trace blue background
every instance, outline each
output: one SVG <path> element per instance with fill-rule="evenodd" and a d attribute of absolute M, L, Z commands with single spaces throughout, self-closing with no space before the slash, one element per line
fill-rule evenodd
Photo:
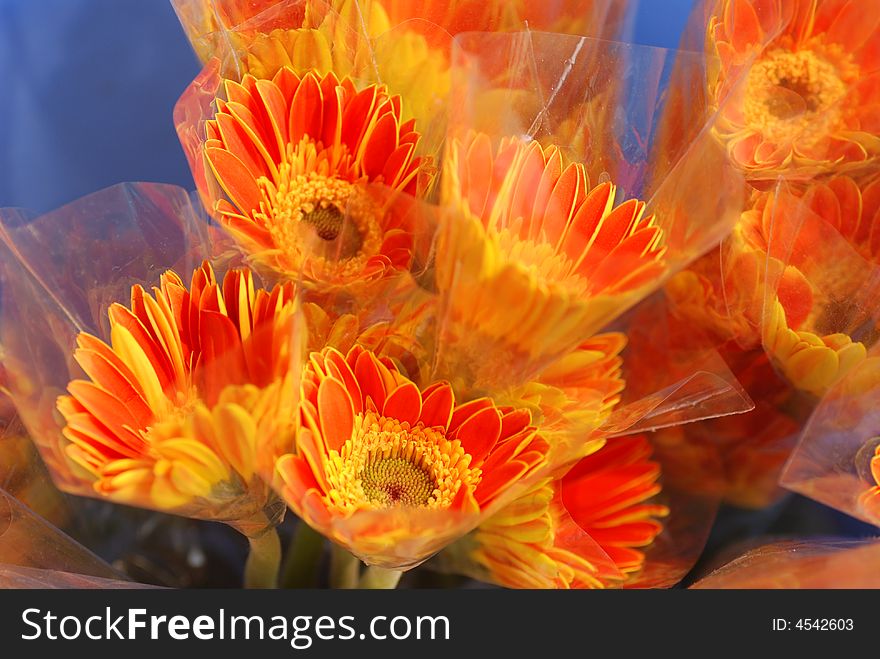
<path fill-rule="evenodd" d="M 200 69 L 168 0 L 0 0 L 0 206 L 19 206 L 43 213 L 94 191 L 122 181 L 151 181 L 175 183 L 192 189 L 192 180 L 172 125 L 173 103 Z M 649 45 L 675 47 L 694 0 L 642 0 L 635 20 L 634 41 Z"/>

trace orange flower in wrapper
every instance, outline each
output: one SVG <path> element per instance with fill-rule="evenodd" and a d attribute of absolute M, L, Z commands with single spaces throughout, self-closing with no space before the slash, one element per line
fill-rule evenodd
<path fill-rule="evenodd" d="M 293 285 L 279 285 L 270 291 L 257 288 L 249 270 L 232 270 L 219 282 L 207 262 L 194 270 L 189 288 L 174 272 L 156 273 L 156 263 L 187 264 L 201 250 L 187 241 L 200 237 L 187 193 L 172 187 L 142 185 L 111 188 L 22 227 L 3 225 L 4 281 L 3 344 L 16 359 L 8 361 L 11 395 L 60 488 L 71 492 L 193 517 L 225 521 L 249 537 L 253 551 L 245 573 L 248 584 L 271 585 L 280 551 L 274 527 L 283 515 L 283 506 L 260 475 L 270 468 L 275 442 L 286 444 L 293 431 L 294 400 L 287 394 L 295 388 L 286 380 L 299 353 Z M 55 227 L 64 226 L 70 237 L 62 251 L 50 241 Z M 95 259 L 95 244 L 104 245 L 107 234 L 119 239 L 102 259 Z M 35 335 L 26 329 L 38 318 L 46 329 Z M 131 295 L 128 307 L 118 302 L 125 293 Z M 154 285 L 150 294 L 140 282 Z"/>
<path fill-rule="evenodd" d="M 390 362 L 356 346 L 345 356 L 330 348 L 313 354 L 303 376 L 297 452 L 280 457 L 277 467 L 285 500 L 308 523 L 370 564 L 393 569 L 413 567 L 474 526 L 479 518 L 519 482 L 528 479 L 545 466 L 548 446 L 526 410 L 498 406 L 487 397 L 457 404 L 450 384 L 439 381 L 423 389 L 404 375 Z"/>
<path fill-rule="evenodd" d="M 588 457 L 584 458 L 561 479 L 543 481 L 485 522 L 470 536 L 449 551 L 465 552 L 473 565 L 468 572 L 479 578 L 513 588 L 596 588 L 622 585 L 629 574 L 640 570 L 646 559 L 641 549 L 652 542 L 662 528 L 658 519 L 669 513 L 664 506 L 647 502 L 659 492 L 659 465 L 649 459 L 651 450 L 646 437 L 635 436 L 611 440 Z"/>
<path fill-rule="evenodd" d="M 721 122 L 716 129 L 734 162 L 752 178 L 773 180 L 780 173 L 805 178 L 837 168 L 859 166 L 880 156 L 880 130 L 876 109 L 880 96 L 880 59 L 876 46 L 880 33 L 876 3 L 833 0 L 794 0 L 788 3 L 759 0 L 719 0 L 714 6 L 707 31 L 707 49 L 721 61 L 717 69 L 710 74 L 709 87 L 711 103 L 720 111 Z"/>
<path fill-rule="evenodd" d="M 218 113 L 206 126 L 205 155 L 218 182 L 228 198 L 217 201 L 216 210 L 221 222 L 255 262 L 287 277 L 302 276 L 306 282 L 329 286 L 374 281 L 411 266 L 414 227 L 408 226 L 406 215 L 395 211 L 393 195 L 380 193 L 364 184 L 373 182 L 382 183 L 392 191 L 418 193 L 427 182 L 423 159 L 414 154 L 419 137 L 413 130 L 413 122 L 400 122 L 400 98 L 388 96 L 383 87 L 369 86 L 359 93 L 350 80 L 339 81 L 332 73 L 322 77 L 309 73 L 301 78 L 288 69 L 282 69 L 271 82 L 247 76 L 241 84 L 225 81 L 227 101 L 218 101 Z"/>
<path fill-rule="evenodd" d="M 292 288 L 278 286 L 270 293 L 256 289 L 249 271 L 231 271 L 220 284 L 208 263 L 194 272 L 189 290 L 174 272 L 166 272 L 152 296 L 139 286 L 132 288 L 131 309 L 118 304 L 110 306 L 110 344 L 84 332 L 78 337 L 75 358 L 90 379 L 72 381 L 68 386 L 69 395 L 58 398 L 58 408 L 65 420 L 66 451 L 71 460 L 92 479 L 96 493 L 121 502 L 235 521 L 247 519 L 267 505 L 268 495 L 256 474 L 258 440 L 276 420 L 266 417 L 276 412 L 266 391 L 272 391 L 284 376 L 290 357 L 288 342 L 294 310 Z"/>
<path fill-rule="evenodd" d="M 815 182 L 803 190 L 780 188 L 777 192 L 760 194 L 753 210 L 743 215 L 743 231 L 746 241 L 766 257 L 769 271 L 785 268 L 784 273 L 794 272 L 800 277 L 802 284 L 795 291 L 780 277 L 775 300 L 770 299 L 763 321 L 763 340 L 765 348 L 785 377 L 797 388 L 821 396 L 827 388 L 865 358 L 867 348 L 875 339 L 871 326 L 875 325 L 878 263 L 871 242 L 879 198 L 876 175 L 860 182 L 842 174 L 824 182 Z"/>
<path fill-rule="evenodd" d="M 444 341 L 456 344 L 463 361 L 449 367 L 452 372 L 470 363 L 478 386 L 498 379 L 502 371 L 534 369 L 567 352 L 609 320 L 629 299 L 644 292 L 645 286 L 664 272 L 662 233 L 650 217 L 644 217 L 644 203 L 633 200 L 614 207 L 615 187 L 607 182 L 591 189 L 583 166 L 565 163 L 558 149 L 512 139 L 503 141 L 496 151 L 487 135 L 471 134 L 464 142 L 453 141 L 444 177 L 444 195 L 453 211 L 441 230 L 437 252 L 437 281 L 447 316 Z M 477 359 L 494 343 L 505 347 L 497 361 Z"/>

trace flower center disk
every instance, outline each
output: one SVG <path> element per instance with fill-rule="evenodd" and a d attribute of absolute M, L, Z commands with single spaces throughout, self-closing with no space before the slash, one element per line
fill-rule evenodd
<path fill-rule="evenodd" d="M 358 509 L 380 510 L 400 507 L 411 508 L 443 509 L 450 506 L 461 488 L 474 489 L 481 479 L 481 470 L 469 468 L 471 457 L 457 440 L 450 441 L 441 430 L 381 416 L 373 412 L 356 416 L 354 434 L 336 451 L 330 451 L 327 473 L 330 503 L 341 512 L 352 512 Z"/>
<path fill-rule="evenodd" d="M 427 504 L 436 486 L 433 476 L 424 468 L 404 458 L 393 457 L 389 458 L 380 458 L 367 464 L 359 476 L 365 495 L 370 501 L 386 508 L 395 505 L 422 506 Z"/>
<path fill-rule="evenodd" d="M 813 50 L 796 51 L 776 50 L 767 54 L 751 68 L 748 76 L 744 109 L 746 121 L 772 140 L 797 139 L 801 141 L 814 141 L 831 131 L 839 120 L 840 110 L 836 106 L 846 94 L 847 86 L 844 80 L 852 66 L 843 61 L 840 67 Z"/>

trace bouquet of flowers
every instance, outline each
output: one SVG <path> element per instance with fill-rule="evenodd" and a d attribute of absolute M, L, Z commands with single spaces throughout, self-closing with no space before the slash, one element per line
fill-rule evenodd
<path fill-rule="evenodd" d="M 0 515 L 0 583 L 7 585 L 201 585 L 219 561 L 237 576 L 238 554 L 213 556 L 209 534 L 227 538 L 220 521 L 245 538 L 250 551 L 240 573 L 248 587 L 387 587 L 460 584 L 467 578 L 511 588 L 670 587 L 680 582 L 701 555 L 720 502 L 762 508 L 778 497 L 780 483 L 875 524 L 880 520 L 880 453 L 871 395 L 878 390 L 876 260 L 880 250 L 880 61 L 878 4 L 835 0 L 709 0 L 699 3 L 677 53 L 624 42 L 632 11 L 620 0 L 561 0 L 552 2 L 345 0 L 171 0 L 203 68 L 179 99 L 172 117 L 197 190 L 143 183 L 115 185 L 40 217 L 10 209 L 0 216 L 0 384 L 9 397 L 0 444 L 0 504 L 10 507 L 6 529 Z M 760 569 L 786 548 L 766 548 L 699 582 L 702 587 L 761 583 Z M 844 552 L 877 556 L 876 547 L 829 543 L 801 562 L 785 563 L 794 586 L 818 564 L 845 570 Z"/>

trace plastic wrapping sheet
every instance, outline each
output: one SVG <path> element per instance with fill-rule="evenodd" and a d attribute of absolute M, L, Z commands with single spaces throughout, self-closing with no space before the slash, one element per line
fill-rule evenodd
<path fill-rule="evenodd" d="M 69 507 L 53 484 L 35 446 L 17 415 L 12 413 L 0 428 L 0 487 L 40 515 L 58 526 L 63 526 L 70 513 Z"/>
<path fill-rule="evenodd" d="M 877 539 L 853 540 L 818 539 L 810 540 L 780 542 L 763 546 L 750 551 L 712 572 L 690 587 L 701 589 L 868 589 L 880 588 L 880 579 L 875 568 L 880 557 L 880 543 Z"/>
<path fill-rule="evenodd" d="M 123 578 L 120 574 L 83 546 L 37 515 L 11 495 L 0 488 L 0 567 L 16 566 L 50 571 L 59 570 L 97 577 L 112 579 Z"/>
<path fill-rule="evenodd" d="M 624 387 L 620 402 L 602 429 L 606 432 L 616 435 L 653 430 L 726 415 L 747 412 L 754 408 L 754 403 L 716 349 L 715 344 L 701 329 L 676 317 L 665 293 L 658 292 L 641 303 L 610 326 L 627 336 L 627 346 L 622 352 Z"/>
<path fill-rule="evenodd" d="M 643 435 L 611 440 L 577 463 L 571 470 L 555 479 L 539 483 L 482 524 L 474 532 L 439 555 L 432 565 L 442 571 L 462 573 L 484 581 L 515 588 L 596 588 L 619 587 L 649 579 L 659 585 L 663 580 L 659 573 L 669 573 L 660 562 L 646 561 L 645 548 L 650 553 L 669 511 L 660 501 L 658 483 L 659 465 L 651 459 L 650 445 Z"/>
<path fill-rule="evenodd" d="M 880 461 L 877 450 L 877 414 L 880 389 L 878 382 L 880 355 L 875 347 L 863 362 L 856 366 L 824 395 L 809 421 L 797 446 L 785 468 L 781 480 L 782 486 L 817 500 L 855 517 L 880 526 Z"/>
<path fill-rule="evenodd" d="M 97 577 L 73 573 L 52 569 L 39 569 L 9 565 L 0 565 L 0 588 L 7 589 L 129 589 L 152 588 L 152 586 L 122 580 Z"/>

